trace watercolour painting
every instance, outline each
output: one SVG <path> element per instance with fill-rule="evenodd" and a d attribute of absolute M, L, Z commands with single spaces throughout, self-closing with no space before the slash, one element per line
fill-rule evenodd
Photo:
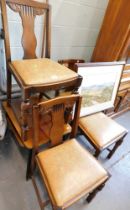
<path fill-rule="evenodd" d="M 82 84 L 80 88 L 79 89 L 79 93 L 83 96 L 82 101 L 81 112 L 80 117 L 88 115 L 114 107 L 114 104 L 119 86 L 120 80 L 122 73 L 123 65 L 107 65 L 103 64 L 105 65 L 95 65 L 89 66 L 89 65 L 78 67 L 78 74 L 82 76 L 83 78 Z"/>

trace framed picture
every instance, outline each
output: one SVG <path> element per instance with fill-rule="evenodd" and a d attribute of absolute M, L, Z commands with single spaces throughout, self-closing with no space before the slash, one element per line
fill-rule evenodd
<path fill-rule="evenodd" d="M 124 64 L 126 63 L 122 62 L 111 62 L 109 63 L 92 63 L 76 64 L 78 69 L 78 74 L 82 76 L 83 80 L 80 88 L 79 89 L 79 93 L 83 96 L 82 101 L 81 112 L 80 117 L 88 115 L 114 107 L 114 104 L 118 90 L 120 82 Z"/>

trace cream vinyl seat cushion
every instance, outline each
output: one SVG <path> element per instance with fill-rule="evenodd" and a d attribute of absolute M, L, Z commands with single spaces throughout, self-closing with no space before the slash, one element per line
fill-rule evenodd
<path fill-rule="evenodd" d="M 62 206 L 66 207 L 71 204 L 72 200 L 75 201 L 84 195 L 90 192 L 104 182 L 108 178 L 108 174 L 106 171 L 91 154 L 82 147 L 75 139 L 71 139 L 60 145 L 42 152 L 37 155 L 36 159 L 41 172 L 43 178 L 50 195 L 51 199 L 56 206 Z"/>
<path fill-rule="evenodd" d="M 36 59 L 20 60 L 14 61 L 10 63 L 10 66 L 15 75 L 21 78 L 25 85 L 38 85 L 46 83 L 46 84 L 50 83 L 54 83 L 61 82 L 68 80 L 68 81 L 74 78 L 74 79 L 77 78 L 77 73 L 74 72 L 64 66 L 59 64 L 56 62 L 46 58 L 42 58 L 40 59 Z"/>
<path fill-rule="evenodd" d="M 93 143 L 95 145 L 100 149 L 104 149 L 113 143 L 117 141 L 127 133 L 127 130 L 122 126 L 117 123 L 109 117 L 104 114 L 101 112 L 89 116 L 83 117 L 79 119 L 79 126 L 82 131 L 86 134 Z"/>

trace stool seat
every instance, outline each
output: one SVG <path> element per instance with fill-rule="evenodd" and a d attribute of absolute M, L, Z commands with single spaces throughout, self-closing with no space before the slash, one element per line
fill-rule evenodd
<path fill-rule="evenodd" d="M 109 176 L 107 172 L 94 157 L 79 144 L 76 139 L 71 139 L 60 145 L 42 152 L 37 155 L 36 159 L 43 179 L 45 183 L 48 190 L 50 196 L 56 206 L 61 207 L 61 206 L 65 208 L 76 200 L 78 196 L 79 200 L 83 195 L 85 195 L 90 192 L 108 179 Z"/>
<path fill-rule="evenodd" d="M 40 85 L 54 83 L 58 83 L 73 79 L 77 78 L 77 73 L 74 72 L 64 66 L 61 65 L 56 62 L 46 58 L 41 58 L 39 59 L 33 59 L 21 60 L 13 61 L 10 63 L 10 67 L 16 78 L 21 79 L 26 86 L 29 85 Z"/>
<path fill-rule="evenodd" d="M 110 118 L 101 112 L 92 115 L 80 118 L 79 122 L 79 126 L 81 130 L 85 133 L 96 147 L 101 150 L 106 148 L 120 139 L 128 132 L 124 127 L 120 125 Z"/>

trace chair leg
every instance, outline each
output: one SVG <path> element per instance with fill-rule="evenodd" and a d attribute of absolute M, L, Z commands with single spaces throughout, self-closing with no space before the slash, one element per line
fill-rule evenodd
<path fill-rule="evenodd" d="M 12 81 L 11 73 L 8 69 L 7 72 L 7 101 L 9 106 L 11 102 L 11 95 Z"/>
<path fill-rule="evenodd" d="M 107 157 L 109 159 L 110 159 L 119 146 L 122 144 L 123 140 L 122 138 L 121 140 L 117 141 L 114 146 L 113 148 L 109 153 Z"/>
<path fill-rule="evenodd" d="M 31 168 L 32 154 L 33 154 L 32 150 L 33 149 L 29 150 L 29 154 L 28 158 L 27 167 L 26 176 L 26 180 L 29 180 L 30 179 L 32 174 L 31 172 Z"/>
<path fill-rule="evenodd" d="M 97 192 L 102 190 L 102 189 L 105 185 L 105 183 L 102 184 L 92 192 L 88 195 L 87 199 L 86 199 L 88 203 L 90 203 L 92 199 L 96 196 Z"/>
<path fill-rule="evenodd" d="M 44 210 L 44 206 L 45 208 L 50 202 L 50 200 L 42 201 L 39 190 L 38 189 L 34 176 L 30 177 L 32 178 L 32 182 L 36 193 L 37 197 L 41 210 Z"/>
<path fill-rule="evenodd" d="M 53 205 L 53 210 L 62 210 L 62 208 L 54 206 Z"/>
<path fill-rule="evenodd" d="M 59 89 L 58 91 L 57 89 L 55 92 L 55 97 L 57 97 L 60 93 Z"/>
<path fill-rule="evenodd" d="M 98 158 L 99 154 L 100 154 L 100 150 L 96 149 L 94 156 L 94 157 Z"/>

